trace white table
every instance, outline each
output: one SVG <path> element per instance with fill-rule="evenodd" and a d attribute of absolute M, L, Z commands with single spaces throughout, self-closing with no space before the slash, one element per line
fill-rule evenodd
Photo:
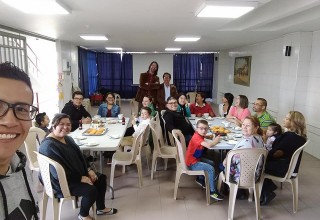
<path fill-rule="evenodd" d="M 83 124 L 83 129 L 81 130 L 77 129 L 69 135 L 74 138 L 80 137 L 84 137 L 87 139 L 81 140 L 81 143 L 91 143 L 93 142 L 98 144 L 95 146 L 89 146 L 84 144 L 79 146 L 81 150 L 85 150 L 96 151 L 100 152 L 100 172 L 103 173 L 103 167 L 104 161 L 103 152 L 108 151 L 115 151 L 117 150 L 122 139 L 124 135 L 129 122 L 129 118 L 126 118 L 126 122 L 123 126 L 121 122 L 119 122 L 117 118 L 109 118 L 105 119 L 105 118 L 102 120 L 106 120 L 105 126 L 108 130 L 104 135 L 98 136 L 93 136 L 83 135 L 83 132 L 90 127 L 90 124 Z M 116 121 L 118 122 L 114 124 L 108 123 L 112 121 Z M 119 137 L 117 138 L 112 138 L 114 137 Z"/>
<path fill-rule="evenodd" d="M 222 161 L 222 151 L 225 150 L 230 150 L 234 148 L 235 144 L 230 144 L 229 145 L 227 136 L 223 136 L 225 137 L 221 137 L 221 139 L 219 143 L 211 148 L 209 149 L 212 150 L 219 150 L 221 159 Z M 209 127 L 216 126 L 224 126 L 223 122 L 227 122 L 226 120 L 221 118 L 222 117 L 214 117 L 210 120 L 207 120 L 209 124 Z M 236 130 L 233 128 L 237 127 L 233 124 L 231 124 L 230 128 L 226 128 L 229 129 L 231 132 L 231 134 L 241 134 L 241 130 Z M 195 117 L 197 118 L 188 118 L 194 129 L 196 129 L 196 121 L 203 118 L 201 118 Z M 234 138 L 232 139 L 238 142 L 243 138 L 239 137 L 241 138 Z M 212 140 L 206 139 L 205 140 L 205 141 L 210 142 L 212 142 Z"/>

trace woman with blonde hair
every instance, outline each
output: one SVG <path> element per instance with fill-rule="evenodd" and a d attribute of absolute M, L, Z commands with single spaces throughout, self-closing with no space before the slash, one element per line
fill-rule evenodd
<path fill-rule="evenodd" d="M 306 143 L 307 139 L 306 132 L 306 126 L 305 119 L 302 113 L 295 111 L 290 111 L 286 116 L 283 121 L 283 126 L 286 131 L 279 137 L 275 140 L 272 146 L 272 150 L 270 150 L 267 159 L 265 169 L 265 173 L 280 177 L 284 177 L 288 170 L 289 166 L 292 156 L 296 150 Z M 269 179 L 265 179 L 264 184 L 262 190 L 261 201 L 261 205 L 267 205 L 271 200 L 275 198 L 276 195 L 273 191 L 278 187 Z M 298 159 L 296 167 L 294 172 L 297 173 L 298 171 L 301 159 L 301 154 Z"/>

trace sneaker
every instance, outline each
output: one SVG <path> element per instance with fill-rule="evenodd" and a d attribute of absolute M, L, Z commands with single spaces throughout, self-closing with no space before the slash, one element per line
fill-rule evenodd
<path fill-rule="evenodd" d="M 206 188 L 205 180 L 198 178 L 196 178 L 195 182 L 203 188 Z"/>
<path fill-rule="evenodd" d="M 211 197 L 216 200 L 219 201 L 221 201 L 225 198 L 218 192 L 212 192 L 211 194 L 210 192 L 210 197 Z"/>

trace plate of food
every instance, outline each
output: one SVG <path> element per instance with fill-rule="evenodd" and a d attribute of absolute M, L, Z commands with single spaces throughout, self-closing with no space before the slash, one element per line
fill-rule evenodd
<path fill-rule="evenodd" d="M 238 143 L 238 141 L 233 140 L 229 140 L 227 143 L 227 144 L 234 145 Z"/>
<path fill-rule="evenodd" d="M 232 131 L 229 131 L 231 130 L 224 128 L 226 127 L 218 126 L 214 126 L 210 128 L 212 132 L 216 135 L 225 136 Z"/>
<path fill-rule="evenodd" d="M 107 131 L 109 129 L 105 128 L 99 128 L 97 129 L 93 128 L 89 128 L 83 132 L 83 135 L 88 136 L 99 136 L 104 135 Z"/>

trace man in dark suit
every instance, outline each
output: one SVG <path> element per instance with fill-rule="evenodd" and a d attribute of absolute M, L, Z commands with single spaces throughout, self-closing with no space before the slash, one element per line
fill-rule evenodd
<path fill-rule="evenodd" d="M 159 85 L 159 89 L 157 91 L 157 99 L 156 97 L 158 109 L 160 111 L 165 109 L 166 105 L 167 98 L 171 96 L 177 98 L 178 94 L 177 90 L 175 85 L 170 84 L 171 76 L 171 74 L 167 72 L 166 71 L 163 75 L 163 83 Z"/>

